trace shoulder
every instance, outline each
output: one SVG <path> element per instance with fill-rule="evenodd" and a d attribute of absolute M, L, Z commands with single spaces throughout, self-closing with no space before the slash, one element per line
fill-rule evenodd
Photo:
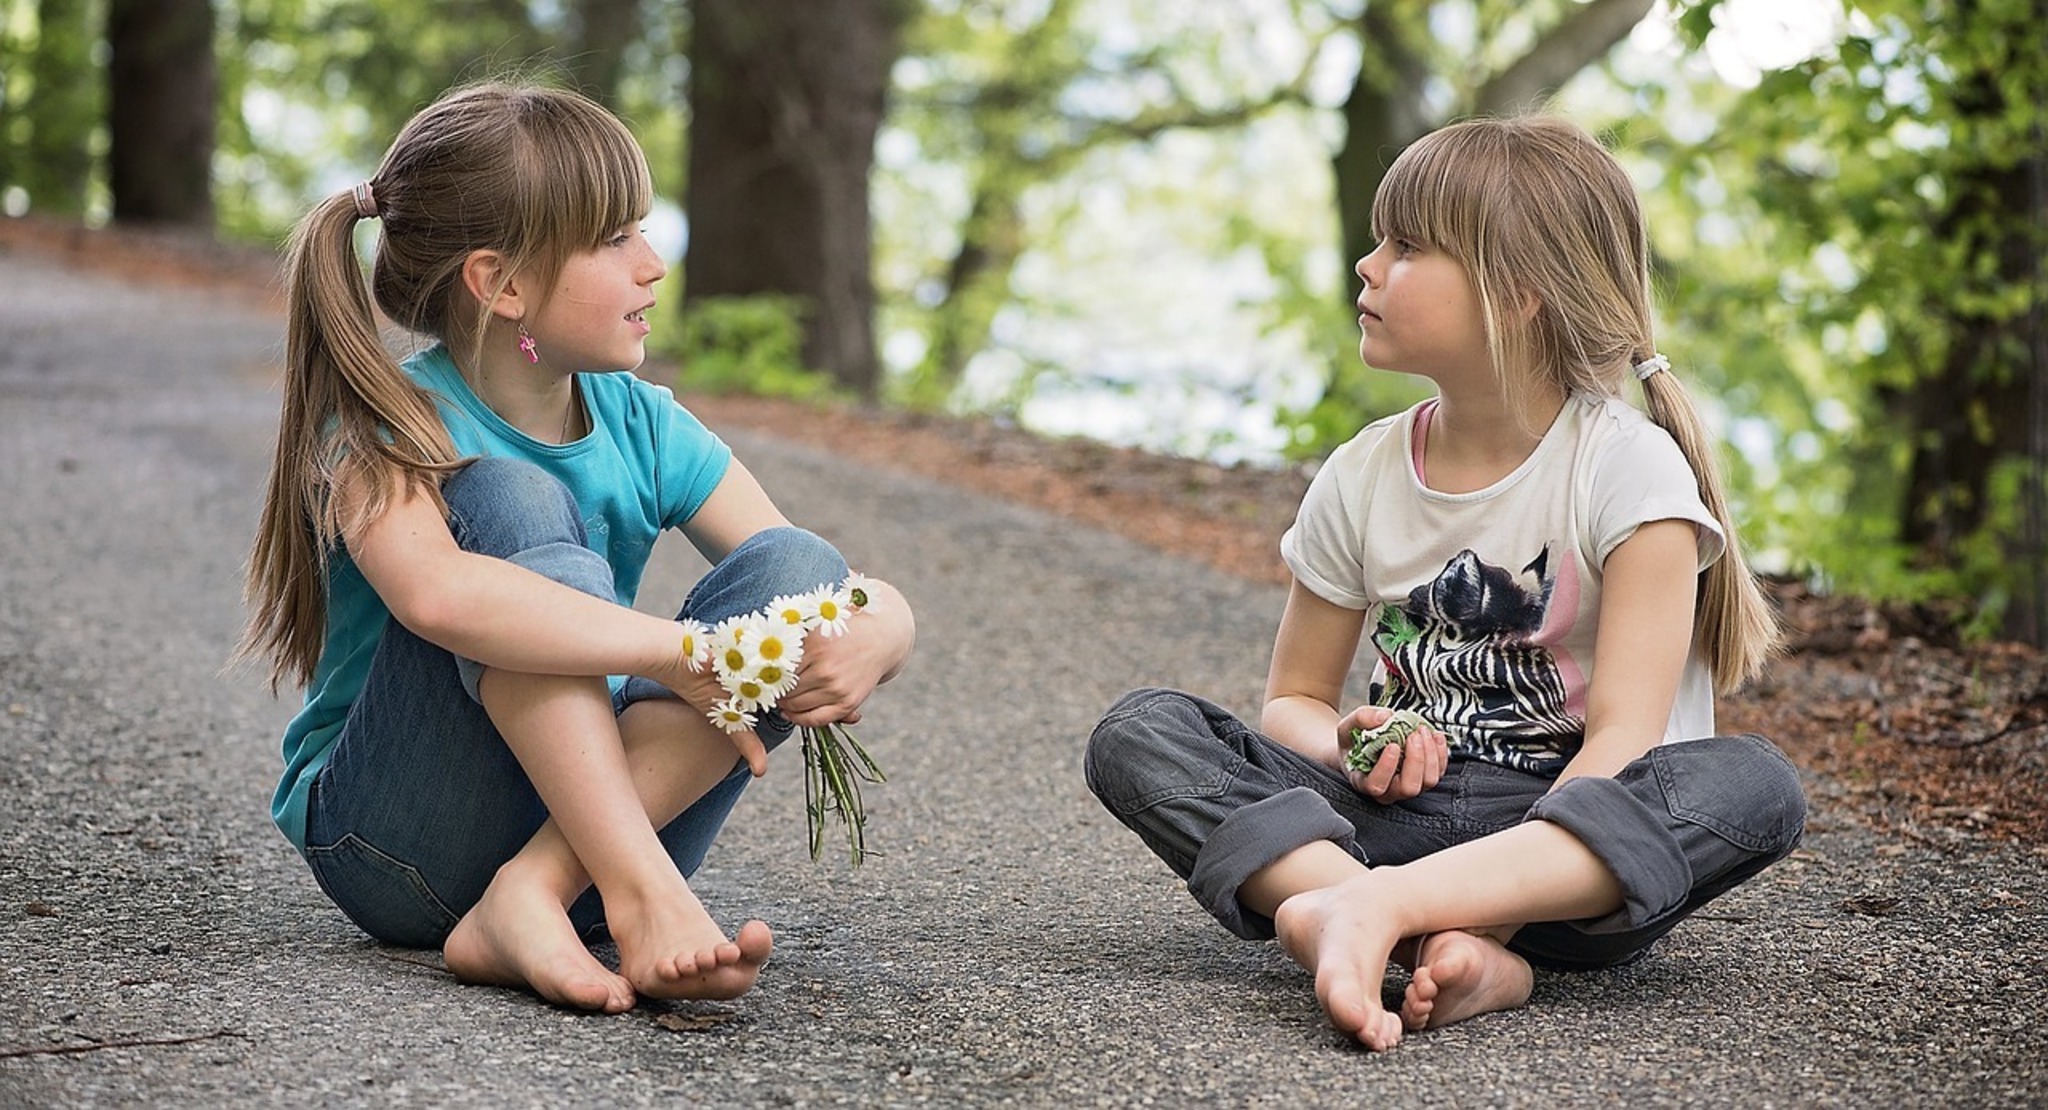
<path fill-rule="evenodd" d="M 410 376 L 423 384 L 429 384 L 437 380 L 451 375 L 460 378 L 447 347 L 438 342 L 406 356 L 401 362 L 401 368 Z"/>
<path fill-rule="evenodd" d="M 1579 482 L 1596 490 L 1619 488 L 1639 492 L 1664 488 L 1696 492 L 1697 480 L 1691 465 L 1672 435 L 1640 410 L 1622 399 L 1574 396 L 1577 415 L 1575 468 Z"/>
<path fill-rule="evenodd" d="M 583 374 L 586 398 L 596 411 L 600 420 L 626 427 L 642 426 L 651 427 L 659 434 L 711 435 L 709 431 L 681 402 L 669 387 L 645 379 L 630 371 Z"/>
<path fill-rule="evenodd" d="M 1697 525 L 1700 533 L 1700 566 L 1709 565 L 1722 549 L 1721 528 L 1703 502 L 1694 468 L 1671 434 L 1633 406 L 1614 398 L 1582 400 L 1578 483 L 1590 520 L 1591 557 L 1597 566 L 1641 524 L 1660 519 L 1682 519 Z"/>
<path fill-rule="evenodd" d="M 647 380 L 630 371 L 613 371 L 609 372 L 588 372 L 582 375 L 587 396 L 591 401 L 625 407 L 658 410 L 680 406 L 672 390 L 665 386 Z"/>
<path fill-rule="evenodd" d="M 1320 481 L 1326 473 L 1334 480 L 1345 481 L 1366 477 L 1406 455 L 1410 441 L 1408 433 L 1419 405 L 1381 418 L 1369 424 L 1329 454 L 1318 469 L 1316 477 Z"/>
<path fill-rule="evenodd" d="M 1601 397 L 1581 394 L 1575 395 L 1572 401 L 1581 413 L 1581 435 L 1585 442 L 1599 444 L 1609 448 L 1644 444 L 1665 445 L 1676 451 L 1676 443 L 1665 429 L 1658 425 L 1642 410 L 1619 397 Z"/>

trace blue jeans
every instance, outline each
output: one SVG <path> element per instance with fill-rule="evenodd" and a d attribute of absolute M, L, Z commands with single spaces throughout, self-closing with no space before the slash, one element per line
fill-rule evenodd
<path fill-rule="evenodd" d="M 1253 874 L 1305 844 L 1328 839 L 1368 866 L 1399 865 L 1531 819 L 1549 820 L 1574 834 L 1617 876 L 1625 897 L 1621 910 L 1591 921 L 1530 923 L 1518 931 L 1509 946 L 1539 966 L 1571 970 L 1612 966 L 1637 958 L 1684 917 L 1795 849 L 1804 831 L 1805 800 L 1795 767 L 1771 743 L 1753 735 L 1717 737 L 1655 747 L 1612 778 L 1577 778 L 1552 791 L 1553 779 L 1455 756 L 1436 787 L 1400 804 L 1380 804 L 1355 791 L 1338 773 L 1264 736 L 1212 703 L 1177 691 L 1148 689 L 1129 693 L 1112 707 L 1090 738 L 1084 762 L 1089 785 L 1108 809 L 1183 878 L 1198 902 L 1232 932 L 1249 939 L 1271 938 L 1274 923 L 1238 902 L 1238 888 Z"/>
<path fill-rule="evenodd" d="M 426 641 L 393 620 L 381 637 L 364 687 L 310 796 L 306 858 L 323 890 L 360 928 L 381 941 L 415 947 L 438 947 L 491 881 L 497 869 L 530 840 L 548 817 L 540 798 L 475 696 L 480 666 Z M 612 571 L 604 559 L 586 546 L 581 516 L 567 488 L 538 468 L 521 461 L 484 457 L 449 478 L 443 486 L 451 530 L 463 550 L 505 559 L 589 594 L 614 600 Z M 707 623 L 761 609 L 775 597 L 843 580 L 847 566 L 832 545 L 799 528 L 776 528 L 750 537 L 694 585 L 679 615 Z M 736 754 L 734 771 L 658 833 L 682 875 L 693 875 L 751 776 Z M 601 900 L 592 888 L 570 909 L 571 920 L 587 939 L 604 926 Z M 652 680 L 635 677 L 613 697 L 615 713 L 641 699 L 676 696 Z M 793 730 L 773 714 L 756 730 L 771 750 Z"/>

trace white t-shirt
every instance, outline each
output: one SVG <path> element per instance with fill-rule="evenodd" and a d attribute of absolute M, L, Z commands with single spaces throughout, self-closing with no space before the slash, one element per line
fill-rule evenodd
<path fill-rule="evenodd" d="M 1379 655 L 1370 683 L 1369 704 L 1414 710 L 1445 734 L 1456 752 L 1545 775 L 1558 773 L 1581 746 L 1605 558 L 1643 523 L 1676 518 L 1697 524 L 1701 570 L 1724 551 L 1723 533 L 1699 497 L 1695 475 L 1673 439 L 1638 410 L 1621 400 L 1580 395 L 1570 398 L 1533 453 L 1512 473 L 1486 489 L 1457 495 L 1430 490 L 1423 481 L 1420 443 L 1434 400 L 1369 425 L 1330 456 L 1313 481 L 1280 550 L 1298 582 L 1333 605 L 1367 612 L 1367 631 Z M 1696 649 L 1689 653 L 1663 741 L 1669 742 L 1714 734 L 1712 675 Z"/>

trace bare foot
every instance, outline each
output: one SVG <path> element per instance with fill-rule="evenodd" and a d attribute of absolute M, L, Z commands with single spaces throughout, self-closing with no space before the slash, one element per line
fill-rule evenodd
<path fill-rule="evenodd" d="M 1480 1014 L 1518 1007 L 1527 1003 L 1533 988 L 1533 973 L 1528 963 L 1491 937 L 1454 930 L 1425 937 L 1417 950 L 1417 962 L 1401 1008 L 1401 1020 L 1410 1031 L 1445 1026 Z"/>
<path fill-rule="evenodd" d="M 766 923 L 751 919 L 729 940 L 678 876 L 680 893 L 658 901 L 658 906 L 636 911 L 630 902 L 621 905 L 618 913 L 607 907 L 609 929 L 620 951 L 620 972 L 639 994 L 656 998 L 731 999 L 750 990 L 773 949 L 773 935 Z"/>
<path fill-rule="evenodd" d="M 462 982 L 524 987 L 559 1005 L 620 1014 L 635 1004 L 634 990 L 627 980 L 603 967 L 582 943 L 559 901 L 545 891 L 494 880 L 478 903 L 460 921 L 444 943 L 443 956 L 450 971 Z"/>
<path fill-rule="evenodd" d="M 1336 886 L 1297 894 L 1281 904 L 1274 916 L 1279 941 L 1291 957 L 1314 974 L 1318 999 L 1336 1028 L 1378 1052 L 1399 1044 L 1403 1031 L 1400 1017 L 1383 1009 L 1381 994 L 1387 962 L 1402 934 L 1377 894 L 1374 876 L 1370 872 Z"/>

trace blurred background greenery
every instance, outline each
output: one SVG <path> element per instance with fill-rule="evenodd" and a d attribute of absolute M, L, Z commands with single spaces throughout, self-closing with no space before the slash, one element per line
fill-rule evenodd
<path fill-rule="evenodd" d="M 1659 262 L 1660 340 L 1721 431 L 1759 564 L 1839 592 L 1948 602 L 1973 633 L 2048 643 L 2048 276 L 2048 0 L 1409 0 L 331 0 L 0 0 L 0 211 L 11 217 L 156 227 L 274 245 L 307 203 L 365 177 L 402 121 L 452 83 L 517 72 L 585 89 L 627 118 L 647 150 L 662 199 L 648 229 L 675 264 L 663 300 L 682 314 L 659 334 L 691 384 L 999 416 L 1039 429 L 1266 467 L 1317 459 L 1363 424 L 1420 396 L 1419 384 L 1358 365 L 1351 299 L 1377 177 L 1405 143 L 1451 118 L 1549 104 L 1604 135 L 1648 198 Z"/>

